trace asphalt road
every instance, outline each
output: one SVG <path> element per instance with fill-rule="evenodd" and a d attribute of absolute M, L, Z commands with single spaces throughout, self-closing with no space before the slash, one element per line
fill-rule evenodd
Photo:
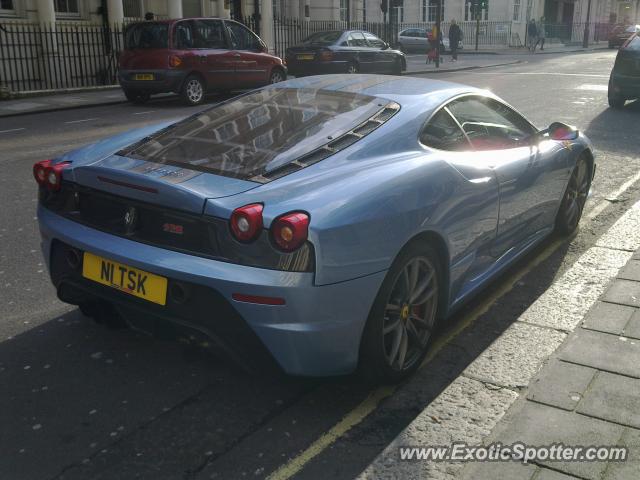
<path fill-rule="evenodd" d="M 579 234 L 536 262 L 545 245 L 527 257 L 449 323 L 441 333 L 442 341 L 436 354 L 411 381 L 392 391 L 380 402 L 367 396 L 373 389 L 351 377 L 332 379 L 301 379 L 278 376 L 249 376 L 208 350 L 173 339 L 154 339 L 126 330 L 111 330 L 87 320 L 75 309 L 57 301 L 41 259 L 35 215 L 36 190 L 31 173 L 32 163 L 120 131 L 195 112 L 172 100 L 155 101 L 144 106 L 122 105 L 81 109 L 0 119 L 0 238 L 0 366 L 0 479 L 151 478 L 155 479 L 262 478 L 275 471 L 274 478 L 351 478 L 359 473 L 385 445 L 543 292 L 640 196 L 638 142 L 640 135 L 640 101 L 617 112 L 606 107 L 606 87 L 615 52 L 600 51 L 568 55 L 536 55 L 525 64 L 432 76 L 485 87 L 499 94 L 542 128 L 556 119 L 577 125 L 591 137 L 597 150 L 598 173 Z M 469 322 L 476 334 L 457 336 L 451 334 Z M 498 301 L 481 308 L 483 299 L 504 290 Z M 505 288 L 506 280 L 519 271 L 519 281 Z M 339 422 L 344 418 L 355 426 L 346 432 Z M 293 465 L 276 470 L 293 457 Z M 298 454 L 313 444 L 314 448 L 298 458 Z"/>

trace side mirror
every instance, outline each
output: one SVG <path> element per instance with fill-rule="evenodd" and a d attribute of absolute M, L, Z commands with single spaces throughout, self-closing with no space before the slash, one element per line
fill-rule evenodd
<path fill-rule="evenodd" d="M 552 140 L 561 141 L 568 141 L 575 140 L 579 137 L 579 132 L 577 128 L 570 126 L 560 122 L 553 122 L 547 130 L 549 136 Z"/>
<path fill-rule="evenodd" d="M 382 48 L 380 49 L 385 50 L 390 48 L 390 47 L 388 43 L 384 42 Z"/>

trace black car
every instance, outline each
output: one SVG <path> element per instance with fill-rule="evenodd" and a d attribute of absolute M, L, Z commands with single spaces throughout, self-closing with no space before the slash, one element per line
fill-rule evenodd
<path fill-rule="evenodd" d="M 608 91 L 608 101 L 610 106 L 616 108 L 622 108 L 627 100 L 640 98 L 640 35 L 634 34 L 618 52 L 613 69 L 610 76 Z"/>
<path fill-rule="evenodd" d="M 357 30 L 342 30 L 317 32 L 311 35 L 299 45 L 286 49 L 286 61 L 290 75 L 298 76 L 337 73 L 391 73 L 399 75 L 406 69 L 406 58 L 402 52 L 391 49 L 387 43 L 369 32 Z"/>

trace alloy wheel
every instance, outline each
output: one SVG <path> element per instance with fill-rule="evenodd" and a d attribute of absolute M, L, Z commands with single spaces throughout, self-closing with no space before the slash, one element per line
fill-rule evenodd
<path fill-rule="evenodd" d="M 354 74 L 358 73 L 358 69 L 356 65 L 352 63 L 348 66 L 347 71 L 348 74 Z"/>
<path fill-rule="evenodd" d="M 187 83 L 186 89 L 186 93 L 188 98 L 191 103 L 196 104 L 200 102 L 203 98 L 204 92 L 202 84 L 199 80 L 194 78 Z"/>
<path fill-rule="evenodd" d="M 276 70 L 272 72 L 270 79 L 270 83 L 273 84 L 281 82 L 285 80 L 284 76 L 280 70 Z"/>
<path fill-rule="evenodd" d="M 431 335 L 436 319 L 438 295 L 438 285 L 436 268 L 428 258 L 420 256 L 411 259 L 400 272 L 396 279 L 385 307 L 382 332 L 384 351 L 387 363 L 393 370 L 400 371 L 409 369 L 420 359 Z"/>
<path fill-rule="evenodd" d="M 573 172 L 566 191 L 565 198 L 566 208 L 565 212 L 566 224 L 572 228 L 576 226 L 580 218 L 587 199 L 589 188 L 589 170 L 586 161 L 580 160 Z"/>

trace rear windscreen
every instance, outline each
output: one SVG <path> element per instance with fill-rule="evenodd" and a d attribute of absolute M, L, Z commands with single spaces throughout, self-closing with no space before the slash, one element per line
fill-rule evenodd
<path fill-rule="evenodd" d="M 147 22 L 149 23 L 144 23 L 134 24 L 127 29 L 125 35 L 125 49 L 159 49 L 168 48 L 168 24 Z"/>
<path fill-rule="evenodd" d="M 268 174 L 335 140 L 369 119 L 385 107 L 386 102 L 376 98 L 355 93 L 312 89 L 271 88 L 254 92 L 214 107 L 182 121 L 140 144 L 136 144 L 120 154 L 157 163 L 163 163 L 240 179 L 249 179 L 255 176 Z"/>

